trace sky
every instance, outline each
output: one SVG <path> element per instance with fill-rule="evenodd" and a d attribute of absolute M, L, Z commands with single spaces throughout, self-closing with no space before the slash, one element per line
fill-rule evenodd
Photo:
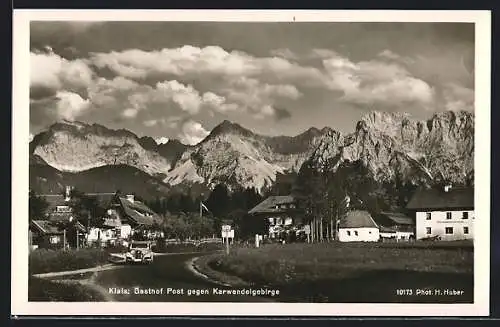
<path fill-rule="evenodd" d="M 331 23 L 171 22 L 32 22 L 30 30 L 30 135 L 37 134 L 56 121 L 66 120 L 100 124 L 115 129 L 125 128 L 141 136 L 150 136 L 162 143 L 175 137 L 185 143 L 195 144 L 205 137 L 211 129 L 224 120 L 233 121 L 257 133 L 268 135 L 296 135 L 312 127 L 322 128 L 328 126 L 344 133 L 353 131 L 356 121 L 372 110 L 406 112 L 418 119 L 430 118 L 435 112 L 450 110 L 474 110 L 474 25 L 463 23 Z"/>

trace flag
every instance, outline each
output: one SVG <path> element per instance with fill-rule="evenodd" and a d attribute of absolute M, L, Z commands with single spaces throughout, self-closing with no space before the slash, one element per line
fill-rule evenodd
<path fill-rule="evenodd" d="M 204 209 L 208 212 L 210 212 L 210 210 L 203 204 L 204 203 L 200 201 L 200 205 L 202 209 Z"/>

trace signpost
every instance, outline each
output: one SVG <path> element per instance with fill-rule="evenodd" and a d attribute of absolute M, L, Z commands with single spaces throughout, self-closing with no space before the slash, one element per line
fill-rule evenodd
<path fill-rule="evenodd" d="M 221 232 L 223 240 L 226 244 L 226 254 L 229 254 L 229 238 L 235 239 L 234 238 L 234 229 L 232 229 L 230 225 L 222 225 Z"/>

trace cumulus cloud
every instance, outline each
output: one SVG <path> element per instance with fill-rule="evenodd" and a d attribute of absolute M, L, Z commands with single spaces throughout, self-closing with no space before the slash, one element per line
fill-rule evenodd
<path fill-rule="evenodd" d="M 185 144 L 194 145 L 198 143 L 204 139 L 210 133 L 200 123 L 192 120 L 187 120 L 189 121 L 184 122 L 181 129 L 181 133 L 178 136 L 181 142 Z"/>
<path fill-rule="evenodd" d="M 169 138 L 165 137 L 159 137 L 155 139 L 155 140 L 158 145 L 165 144 L 169 141 Z"/>
<path fill-rule="evenodd" d="M 42 53 L 30 52 L 30 86 L 32 90 L 43 89 L 52 90 L 54 93 L 59 90 L 64 89 L 73 91 L 86 88 L 93 83 L 93 72 L 84 60 L 78 59 L 69 61 L 52 52 L 50 48 L 47 53 Z"/>
<path fill-rule="evenodd" d="M 393 61 L 409 65 L 413 64 L 416 61 L 410 57 L 402 56 L 388 49 L 384 49 L 386 50 L 381 51 L 378 55 L 379 58 L 384 59 L 389 61 Z"/>
<path fill-rule="evenodd" d="M 78 94 L 66 91 L 57 91 L 56 98 L 58 99 L 57 106 L 57 112 L 60 118 L 72 121 L 73 120 L 80 115 L 89 108 L 90 104 L 90 100 L 84 99 Z"/>
<path fill-rule="evenodd" d="M 269 79 L 280 80 L 299 80 L 303 83 L 319 83 L 321 79 L 321 73 L 314 67 L 303 67 L 280 57 L 255 57 L 241 51 L 233 51 L 229 52 L 218 46 L 209 46 L 202 48 L 187 45 L 179 48 L 167 48 L 156 51 L 145 51 L 137 49 L 131 49 L 118 52 L 100 53 L 91 53 L 91 62 L 99 68 L 107 68 L 119 75 L 131 78 L 139 79 L 162 74 L 188 77 L 201 76 L 223 76 L 227 77 L 252 76 L 265 76 Z"/>
<path fill-rule="evenodd" d="M 443 93 L 444 106 L 445 110 L 456 111 L 463 110 L 474 111 L 474 91 L 466 87 L 454 83 L 450 83 L 444 86 Z"/>
<path fill-rule="evenodd" d="M 159 97 L 163 97 L 167 100 L 169 100 L 177 104 L 182 110 L 192 114 L 198 113 L 203 103 L 203 100 L 198 91 L 194 89 L 192 85 L 185 85 L 175 80 L 169 81 L 161 82 L 156 85 L 156 89 Z"/>
<path fill-rule="evenodd" d="M 146 85 L 137 84 L 125 92 L 123 96 L 117 96 L 116 92 L 122 90 L 118 90 L 105 92 L 96 92 L 93 96 L 101 102 L 114 101 L 119 98 L 129 107 L 134 109 L 138 112 L 142 110 L 147 110 L 153 105 L 172 105 L 189 114 L 194 115 L 198 113 L 203 109 L 207 109 L 222 112 L 226 112 L 238 109 L 237 105 L 226 102 L 225 98 L 212 92 L 201 93 L 191 85 L 186 85 L 175 80 L 170 80 L 159 82 L 153 87 Z"/>
<path fill-rule="evenodd" d="M 184 78 L 206 78 L 210 81 L 210 77 L 219 76 L 223 82 L 216 86 L 222 89 L 201 95 L 192 87 L 173 82 L 162 85 L 166 94 L 184 110 L 192 114 L 198 113 L 203 102 L 222 112 L 237 109 L 235 103 L 261 116 L 271 112 L 270 107 L 278 106 L 273 97 L 277 96 L 297 100 L 301 95 L 297 87 L 301 86 L 314 87 L 344 92 L 343 100 L 360 104 L 385 102 L 392 105 L 404 103 L 421 103 L 425 106 L 433 100 L 433 90 L 426 82 L 412 75 L 404 66 L 407 59 L 389 50 L 382 51 L 377 58 L 367 61 L 355 62 L 331 49 L 314 49 L 305 57 L 321 59 L 322 69 L 310 66 L 305 66 L 287 60 L 298 56 L 288 49 L 278 49 L 271 51 L 274 57 L 256 57 L 240 51 L 229 52 L 218 46 L 209 46 L 202 48 L 191 46 L 184 46 L 179 48 L 168 48 L 156 51 L 146 51 L 133 49 L 116 52 L 92 54 L 91 60 L 96 66 L 110 69 L 119 75 L 131 78 L 143 78 L 165 74 L 180 76 Z M 226 106 L 222 95 L 228 100 Z"/>
<path fill-rule="evenodd" d="M 135 49 L 97 53 L 91 53 L 87 59 L 68 60 L 55 53 L 49 47 L 42 52 L 31 52 L 31 95 L 32 113 L 43 110 L 56 118 L 74 119 L 88 113 L 137 122 L 144 128 L 162 125 L 175 130 L 173 136 L 179 131 L 183 142 L 190 144 L 196 143 L 209 134 L 198 121 L 203 117 L 218 115 L 244 115 L 258 119 L 274 119 L 278 121 L 292 118 L 294 110 L 309 103 L 313 109 L 319 102 L 370 108 L 375 107 L 391 110 L 402 108 L 409 111 L 419 108 L 438 110 L 456 110 L 462 108 L 473 108 L 474 92 L 462 81 L 444 85 L 416 73 L 417 68 L 429 62 L 415 57 L 415 62 L 388 49 L 371 58 L 361 61 L 356 61 L 331 49 L 314 49 L 299 55 L 286 48 L 271 50 L 269 56 L 257 57 L 241 51 L 227 51 L 218 46 L 197 47 L 184 46 L 151 51 Z M 97 75 L 105 71 L 106 77 Z"/>
<path fill-rule="evenodd" d="M 156 119 L 150 119 L 152 120 L 147 120 L 142 123 L 147 127 L 151 127 L 154 126 L 158 124 L 158 120 Z"/>
<path fill-rule="evenodd" d="M 296 100 L 304 95 L 293 85 L 273 85 L 261 82 L 254 78 L 240 77 L 239 78 L 232 80 L 230 84 L 221 91 L 231 102 L 235 102 L 241 105 L 248 112 L 253 113 L 255 117 L 262 118 L 275 116 L 277 118 L 281 118 L 276 116 L 276 111 L 274 107 L 278 102 L 284 99 L 291 100 Z"/>
<path fill-rule="evenodd" d="M 135 118 L 137 115 L 139 111 L 138 109 L 134 108 L 128 108 L 123 111 L 122 116 L 126 118 Z"/>
<path fill-rule="evenodd" d="M 382 103 L 392 105 L 411 103 L 419 104 L 425 106 L 431 104 L 434 99 L 434 91 L 431 86 L 424 81 L 413 76 L 402 65 L 375 60 L 358 62 L 353 62 L 347 58 L 337 54 L 335 54 L 331 57 L 322 61 L 329 78 L 328 87 L 334 90 L 342 91 L 344 93 L 343 100 L 354 103 L 365 104 Z"/>
<path fill-rule="evenodd" d="M 299 59 L 299 56 L 297 55 L 289 49 L 287 48 L 282 48 L 280 49 L 275 49 L 270 51 L 270 54 L 277 57 L 281 57 L 286 59 L 295 60 Z"/>

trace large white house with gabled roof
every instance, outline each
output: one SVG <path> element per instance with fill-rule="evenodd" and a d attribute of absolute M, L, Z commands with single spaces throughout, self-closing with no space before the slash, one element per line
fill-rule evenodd
<path fill-rule="evenodd" d="M 450 240 L 473 239 L 475 214 L 474 213 L 474 188 L 455 188 L 451 186 L 446 186 L 441 189 L 434 188 L 418 190 L 409 202 L 406 208 L 414 212 L 416 223 L 416 239 L 437 238 L 443 240 Z"/>

